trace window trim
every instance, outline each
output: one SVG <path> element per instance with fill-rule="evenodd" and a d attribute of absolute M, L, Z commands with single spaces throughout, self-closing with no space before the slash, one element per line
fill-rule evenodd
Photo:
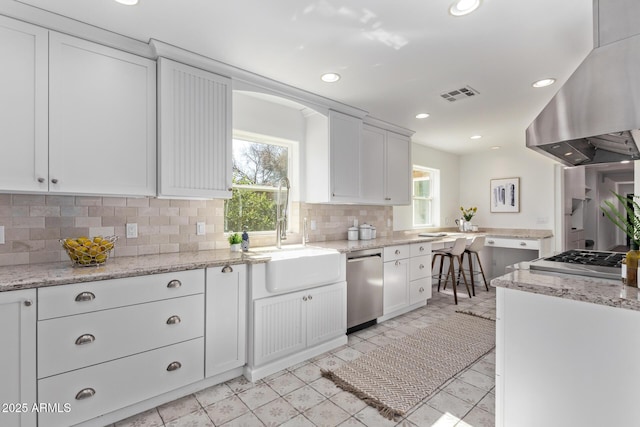
<path fill-rule="evenodd" d="M 412 175 L 414 170 L 424 172 L 428 172 L 430 175 L 430 180 L 432 184 L 430 190 L 430 197 L 416 196 L 414 192 L 415 190 L 415 181 L 423 181 L 427 179 L 412 178 L 411 182 L 412 188 L 411 200 L 412 218 L 412 224 L 413 228 L 439 227 L 439 218 L 440 184 L 439 180 L 440 176 L 440 170 L 432 168 L 413 164 L 412 167 Z M 431 223 L 427 224 L 416 224 L 415 207 L 415 200 L 426 200 L 430 202 L 430 213 Z"/>
<path fill-rule="evenodd" d="M 297 166 L 294 160 L 298 158 L 299 142 L 292 140 L 251 132 L 234 129 L 232 133 L 232 140 L 241 140 L 254 143 L 274 145 L 286 147 L 288 151 L 287 176 L 290 181 L 298 181 L 297 176 Z M 232 182 L 232 188 L 269 192 L 277 192 L 279 187 L 275 186 L 236 184 Z M 269 235 L 275 232 L 275 228 L 274 230 L 249 231 L 254 235 Z M 292 228 L 293 223 L 290 213 L 287 221 L 287 232 L 294 232 Z M 291 213 L 292 209 L 293 192 L 290 192 L 287 211 Z M 224 236 L 228 235 L 232 232 L 224 230 Z M 233 147 L 232 149 L 232 159 L 233 157 Z"/>

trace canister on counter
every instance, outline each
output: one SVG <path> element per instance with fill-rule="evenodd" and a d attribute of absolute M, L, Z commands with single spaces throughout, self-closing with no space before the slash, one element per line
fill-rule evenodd
<path fill-rule="evenodd" d="M 358 228 L 354 226 L 348 228 L 348 239 L 349 241 L 353 241 L 358 240 Z"/>
<path fill-rule="evenodd" d="M 371 226 L 367 224 L 363 224 L 360 226 L 359 233 L 359 239 L 362 240 L 369 240 L 372 238 L 371 235 Z"/>

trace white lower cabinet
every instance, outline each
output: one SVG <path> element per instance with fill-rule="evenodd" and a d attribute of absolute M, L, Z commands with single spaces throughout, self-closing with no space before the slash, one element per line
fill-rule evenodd
<path fill-rule="evenodd" d="M 204 379 L 205 270 L 187 271 L 42 288 L 38 290 L 39 307 L 37 364 L 38 368 L 38 400 L 40 404 L 58 405 L 61 410 L 42 412 L 38 414 L 38 424 L 43 427 L 68 426 L 95 418 Z"/>
<path fill-rule="evenodd" d="M 36 398 L 36 289 L 28 290 L 10 291 L 0 293 L 0 322 L 3 326 L 0 330 L 0 341 L 2 345 L 0 352 L 0 406 L 0 425 L 15 427 L 35 427 L 37 422 L 37 412 L 31 410 Z"/>
<path fill-rule="evenodd" d="M 334 284 L 278 296 L 265 298 L 254 301 L 253 331 L 254 335 L 254 349 L 253 365 L 259 366 L 340 336 L 346 334 L 346 282 L 342 282 Z"/>
<path fill-rule="evenodd" d="M 414 243 L 405 245 L 389 246 L 384 248 L 383 316 L 382 321 L 396 316 L 425 304 L 427 299 L 431 298 L 431 243 Z"/>
<path fill-rule="evenodd" d="M 206 301 L 205 376 L 210 377 L 244 365 L 246 360 L 246 338 L 247 294 L 246 265 L 236 265 L 211 268 L 206 269 Z"/>

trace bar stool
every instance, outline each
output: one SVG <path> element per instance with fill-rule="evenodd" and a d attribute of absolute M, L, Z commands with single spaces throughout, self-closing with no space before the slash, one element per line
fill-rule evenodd
<path fill-rule="evenodd" d="M 445 257 L 449 258 L 449 266 L 444 285 L 444 289 L 445 289 L 450 276 L 453 286 L 454 300 L 456 305 L 458 303 L 456 286 L 459 281 L 459 274 L 462 273 L 463 278 L 469 297 L 472 297 L 466 278 L 464 271 L 461 257 L 466 248 L 466 238 L 462 237 L 455 240 L 453 247 L 440 249 L 433 251 L 432 265 L 432 269 L 435 264 L 436 258 L 440 255 L 440 267 L 439 274 L 437 274 L 438 280 L 438 293 L 440 290 L 443 266 Z M 458 261 L 458 278 L 456 278 L 454 263 L 454 259 Z M 437 275 L 433 275 L 434 279 Z"/>
<path fill-rule="evenodd" d="M 486 290 L 489 291 L 489 289 L 485 274 L 479 257 L 479 253 L 485 245 L 485 236 L 476 236 L 473 240 L 470 245 L 467 245 L 461 257 L 463 265 L 464 261 L 465 255 L 468 255 L 468 263 L 469 267 L 468 269 L 471 279 L 471 287 L 473 292 L 473 296 L 475 296 L 475 286 L 474 275 L 481 274 L 483 279 Z M 473 264 L 473 257 L 474 253 L 477 260 L 477 263 L 480 269 L 480 272 L 474 271 Z"/>

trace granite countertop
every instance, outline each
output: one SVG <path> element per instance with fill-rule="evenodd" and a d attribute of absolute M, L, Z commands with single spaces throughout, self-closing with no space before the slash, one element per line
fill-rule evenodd
<path fill-rule="evenodd" d="M 110 279 L 220 266 L 228 264 L 246 264 L 265 263 L 270 259 L 264 248 L 256 248 L 248 253 L 231 252 L 227 249 L 169 254 L 111 258 L 101 267 L 74 267 L 68 262 L 49 263 L 0 267 L 0 292 L 15 290 Z M 415 232 L 396 232 L 393 237 L 353 241 L 342 240 L 310 243 L 308 247 L 316 247 L 334 249 L 342 253 L 365 249 L 382 248 L 386 246 L 424 242 L 450 242 L 461 236 L 469 238 L 480 235 L 515 238 L 544 238 L 553 236 L 549 230 L 522 230 L 491 229 L 468 233 L 462 233 L 446 230 L 449 235 L 442 237 L 421 237 Z M 291 247 L 300 247 L 300 245 L 292 245 Z"/>
<path fill-rule="evenodd" d="M 270 258 L 256 254 L 247 255 L 241 252 L 233 252 L 227 250 L 217 250 L 155 255 L 149 255 L 129 257 L 118 257 L 110 258 L 103 266 L 79 267 L 73 267 L 70 262 L 62 262 L 0 267 L 0 292 L 13 290 L 33 288 L 83 282 L 120 278 L 203 268 L 246 263 L 264 263 Z"/>
<path fill-rule="evenodd" d="M 515 270 L 490 281 L 492 286 L 557 297 L 615 307 L 640 311 L 640 293 L 638 289 L 622 285 L 620 280 L 605 279 L 565 274 L 534 271 L 529 270 L 527 261 L 517 264 Z"/>

